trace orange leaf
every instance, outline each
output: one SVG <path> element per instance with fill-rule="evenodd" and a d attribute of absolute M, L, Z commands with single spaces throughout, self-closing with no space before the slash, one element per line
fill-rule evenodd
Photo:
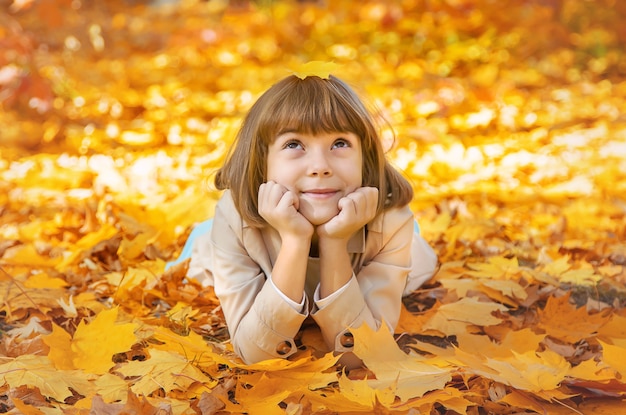
<path fill-rule="evenodd" d="M 603 313 L 589 314 L 584 307 L 577 308 L 569 302 L 570 294 L 558 298 L 554 297 L 549 297 L 544 309 L 538 312 L 539 319 L 538 326 L 547 332 L 547 334 L 553 337 L 570 343 L 574 343 L 580 340 L 588 338 L 596 334 L 599 328 L 609 320 L 609 316 Z"/>
<path fill-rule="evenodd" d="M 45 415 L 45 413 L 39 409 L 33 406 L 29 405 L 28 405 L 21 400 L 17 398 L 14 397 L 10 399 L 13 403 L 15 407 L 19 412 L 20 414 L 27 415 Z"/>

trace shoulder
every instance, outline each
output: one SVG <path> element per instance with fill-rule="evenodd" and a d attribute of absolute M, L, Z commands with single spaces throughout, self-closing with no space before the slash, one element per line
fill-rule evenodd
<path fill-rule="evenodd" d="M 222 194 L 216 205 L 216 210 L 220 210 L 226 212 L 233 211 L 231 210 L 236 210 L 235 207 L 231 192 L 228 188 Z"/>
<path fill-rule="evenodd" d="M 368 225 L 368 231 L 382 234 L 383 236 L 395 234 L 399 229 L 409 224 L 412 228 L 414 219 L 414 214 L 411 210 L 408 205 L 400 207 L 396 207 L 385 210 L 371 221 Z"/>
<path fill-rule="evenodd" d="M 214 221 L 217 225 L 219 224 L 226 225 L 239 236 L 241 240 L 243 229 L 249 227 L 243 219 L 236 208 L 230 190 L 225 190 L 216 205 Z"/>

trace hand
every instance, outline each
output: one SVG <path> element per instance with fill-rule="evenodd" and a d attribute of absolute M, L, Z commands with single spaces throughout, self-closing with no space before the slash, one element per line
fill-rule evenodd
<path fill-rule="evenodd" d="M 283 240 L 288 236 L 308 237 L 310 239 L 313 233 L 314 229 L 313 225 L 298 211 L 299 205 L 299 200 L 296 194 L 285 187 L 273 181 L 268 181 L 259 187 L 258 199 L 259 213 L 267 222 L 271 226 L 277 230 Z"/>
<path fill-rule="evenodd" d="M 374 187 L 361 187 L 340 199 L 338 203 L 339 213 L 327 222 L 321 225 L 317 228 L 317 232 L 320 238 L 344 239 L 347 240 L 359 229 L 372 220 L 376 215 L 378 204 L 378 189 Z"/>

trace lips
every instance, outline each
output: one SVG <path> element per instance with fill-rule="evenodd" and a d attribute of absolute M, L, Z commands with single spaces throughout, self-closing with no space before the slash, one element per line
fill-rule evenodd
<path fill-rule="evenodd" d="M 302 191 L 301 194 L 308 197 L 313 198 L 320 199 L 329 198 L 335 196 L 338 192 L 338 190 L 334 189 L 309 189 L 311 190 Z"/>

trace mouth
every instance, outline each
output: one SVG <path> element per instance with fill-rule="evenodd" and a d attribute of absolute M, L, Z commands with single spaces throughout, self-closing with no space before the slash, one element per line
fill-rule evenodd
<path fill-rule="evenodd" d="M 301 192 L 301 194 L 307 197 L 317 199 L 323 199 L 330 198 L 334 196 L 339 193 L 339 191 L 335 189 L 309 189 L 311 190 L 306 190 Z"/>

